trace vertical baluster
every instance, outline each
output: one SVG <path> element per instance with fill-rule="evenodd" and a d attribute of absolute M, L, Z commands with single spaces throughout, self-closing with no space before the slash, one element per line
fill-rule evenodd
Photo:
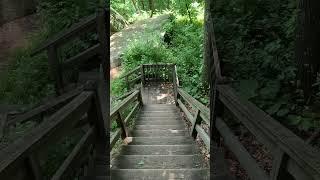
<path fill-rule="evenodd" d="M 144 65 L 140 65 L 141 79 L 142 84 L 144 85 L 145 83 L 145 76 L 144 69 Z"/>
<path fill-rule="evenodd" d="M 58 48 L 54 45 L 50 45 L 47 52 L 48 56 L 49 66 L 50 73 L 55 82 L 55 87 L 56 93 L 57 95 L 61 95 L 64 90 L 63 83 L 62 71 L 60 62 L 59 61 L 57 49 Z"/>
<path fill-rule="evenodd" d="M 294 178 L 288 173 L 287 169 L 287 165 L 289 157 L 279 148 L 278 148 L 275 153 L 275 155 L 273 159 L 272 170 L 270 176 L 270 180 L 283 180 L 281 179 L 290 180 L 294 180 Z"/>
<path fill-rule="evenodd" d="M 40 163 L 36 155 L 34 154 L 30 155 L 27 159 L 27 166 L 29 170 L 28 172 L 29 174 L 30 179 L 38 180 L 42 180 L 43 178 L 43 176 L 41 170 Z"/>

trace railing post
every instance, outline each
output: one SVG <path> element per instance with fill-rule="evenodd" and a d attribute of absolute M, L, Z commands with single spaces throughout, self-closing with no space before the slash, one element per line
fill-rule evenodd
<path fill-rule="evenodd" d="M 177 87 L 178 89 L 177 84 L 177 80 L 176 82 L 177 78 L 176 71 L 175 72 L 176 66 L 177 65 L 173 64 L 171 70 L 172 68 L 173 85 L 174 93 L 174 97 L 176 106 L 178 106 L 178 100 L 177 102 L 178 96 Z"/>
<path fill-rule="evenodd" d="M 27 166 L 29 170 L 28 173 L 30 177 L 30 179 L 38 180 L 42 180 L 43 178 L 43 176 L 41 170 L 40 163 L 37 157 L 33 154 L 34 155 L 30 155 L 27 159 Z"/>
<path fill-rule="evenodd" d="M 290 180 L 294 180 L 294 178 L 288 173 L 287 169 L 287 165 L 289 157 L 279 148 L 276 151 L 275 155 L 273 159 L 272 169 L 270 175 L 270 180 L 283 180 L 281 179 Z"/>
<path fill-rule="evenodd" d="M 5 131 L 8 117 L 7 112 L 3 113 L 0 113 L 0 141 L 1 141 L 5 134 Z"/>
<path fill-rule="evenodd" d="M 122 138 L 123 139 L 124 139 L 129 136 L 128 135 L 128 134 L 124 120 L 124 119 L 121 114 L 119 110 L 118 112 L 118 117 L 116 121 L 117 121 L 118 127 L 120 127 L 122 132 L 121 134 Z"/>
<path fill-rule="evenodd" d="M 125 79 L 128 92 L 130 90 L 130 86 L 128 76 L 125 77 Z"/>
<path fill-rule="evenodd" d="M 145 81 L 144 70 L 144 65 L 142 65 L 144 64 L 140 65 L 141 77 L 142 85 L 145 85 Z"/>
<path fill-rule="evenodd" d="M 109 35 L 108 37 L 109 28 L 106 26 L 109 25 L 109 22 L 107 18 L 106 10 L 103 8 L 99 8 L 97 15 L 97 25 L 98 37 L 100 44 L 100 53 L 102 57 L 102 64 L 104 75 L 104 79 L 106 80 L 110 79 L 110 68 L 109 55 L 108 55 L 110 50 L 109 49 Z"/>
<path fill-rule="evenodd" d="M 61 95 L 64 90 L 63 83 L 62 71 L 61 64 L 60 64 L 57 52 L 57 47 L 54 45 L 52 45 L 48 47 L 47 55 L 48 55 L 49 70 L 52 72 L 50 73 L 55 82 L 55 87 L 56 93 L 57 95 Z"/>
<path fill-rule="evenodd" d="M 191 133 L 191 135 L 195 140 L 197 136 L 196 126 L 199 124 L 201 124 L 200 111 L 197 109 L 192 122 Z"/>
<path fill-rule="evenodd" d="M 104 80 L 103 76 L 104 72 L 102 69 L 102 65 L 100 65 L 100 74 L 98 82 L 97 80 L 94 87 L 90 87 L 86 90 L 96 91 L 94 96 L 92 105 L 89 110 L 88 113 L 88 118 L 93 125 L 94 125 L 96 133 L 95 147 L 95 151 L 97 155 L 104 155 L 106 158 L 105 162 L 107 167 L 109 167 L 110 157 L 108 150 L 110 146 L 110 136 L 109 132 L 110 126 L 110 98 L 108 94 L 107 95 L 107 90 L 109 82 L 108 80 Z M 106 167 L 107 174 L 110 174 L 110 169 Z"/>
<path fill-rule="evenodd" d="M 142 93 L 141 88 L 143 87 L 140 87 L 139 95 L 138 96 L 138 100 L 141 105 L 142 107 L 143 105 Z"/>

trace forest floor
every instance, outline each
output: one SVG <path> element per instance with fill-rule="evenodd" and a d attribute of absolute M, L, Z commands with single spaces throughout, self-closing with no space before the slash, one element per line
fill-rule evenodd
<path fill-rule="evenodd" d="M 33 15 L 29 15 L 12 21 L 7 23 L 0 26 L 0 72 L 5 71 L 7 68 L 9 64 L 10 59 L 10 55 L 13 53 L 15 49 L 19 48 L 24 47 L 26 46 L 31 36 L 30 35 L 35 32 L 39 29 L 38 19 L 36 15 L 34 13 Z"/>
<path fill-rule="evenodd" d="M 164 14 L 164 15 L 155 16 L 155 17 L 142 20 L 135 22 L 136 23 L 130 25 L 121 31 L 114 34 L 110 37 L 110 54 L 111 68 L 113 68 L 117 67 L 121 65 L 121 55 L 131 42 L 133 42 L 148 37 L 150 33 L 160 33 L 160 31 L 164 23 L 168 21 L 169 16 L 168 14 Z M 111 75 L 111 77 L 115 77 L 118 73 L 116 73 L 120 71 L 116 70 L 112 70 Z"/>

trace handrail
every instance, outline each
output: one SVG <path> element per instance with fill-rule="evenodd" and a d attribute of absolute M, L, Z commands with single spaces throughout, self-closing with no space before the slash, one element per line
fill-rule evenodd
<path fill-rule="evenodd" d="M 10 179 L 18 173 L 18 175 L 27 179 L 43 179 L 43 175 L 40 166 L 40 162 L 44 161 L 45 156 L 39 156 L 47 150 L 47 147 L 54 144 L 65 137 L 65 135 L 70 134 L 71 130 L 76 128 L 76 125 L 86 113 L 88 117 L 86 125 L 89 125 L 89 129 L 72 151 L 67 158 L 56 172 L 53 179 L 63 179 L 68 173 L 72 173 L 75 168 L 79 168 L 88 162 L 80 162 L 78 158 L 80 154 L 90 156 L 86 161 L 92 161 L 93 159 L 90 148 L 102 148 L 96 152 L 101 152 L 105 151 L 105 145 L 103 145 L 106 141 L 106 137 L 98 135 L 98 131 L 105 131 L 103 126 L 99 126 L 102 120 L 102 115 L 99 115 L 101 112 L 96 105 L 101 104 L 96 91 L 90 90 L 82 92 L 69 103 L 63 107 L 47 119 L 43 121 L 40 125 L 34 128 L 27 134 L 0 151 L 0 179 Z M 96 146 L 95 143 L 100 144 L 104 146 Z M 23 171 L 23 169 L 28 169 L 28 171 Z M 93 137 L 96 139 L 93 141 Z"/>
<path fill-rule="evenodd" d="M 202 120 L 209 126 L 210 126 L 210 122 L 208 117 L 209 115 L 209 109 L 202 104 L 182 89 L 178 87 L 178 93 L 180 97 L 192 106 L 196 108 L 196 112 L 193 116 L 189 111 L 184 103 L 179 99 L 178 100 L 178 104 L 179 106 L 187 116 L 187 120 L 192 124 L 191 134 L 194 138 L 199 132 L 199 134 L 201 138 L 205 144 L 208 150 L 210 150 L 210 137 L 200 125 Z"/>
<path fill-rule="evenodd" d="M 124 139 L 129 136 L 128 135 L 127 128 L 127 123 L 131 118 L 138 108 L 143 105 L 141 95 L 141 88 L 138 88 L 140 89 L 134 91 L 127 97 L 111 110 L 110 115 L 111 123 L 112 121 L 116 120 L 118 127 L 114 134 L 111 138 L 110 143 L 110 149 L 111 151 L 115 144 L 119 139 L 121 134 L 123 140 Z M 124 111 L 128 106 L 131 102 L 135 102 L 134 106 L 126 117 L 124 117 Z"/>
<path fill-rule="evenodd" d="M 107 20 L 107 13 L 108 9 L 101 8 L 98 12 L 94 14 L 84 18 L 78 23 L 74 25 L 50 39 L 45 42 L 36 49 L 32 54 L 33 56 L 45 50 L 47 51 L 49 66 L 50 73 L 54 80 L 55 84 L 55 88 L 57 95 L 60 95 L 66 91 L 66 84 L 70 83 L 68 79 L 64 76 L 67 69 L 72 69 L 76 66 L 83 64 L 83 62 L 96 55 L 101 55 L 104 76 L 107 76 L 107 52 L 108 40 L 107 35 L 109 30 L 106 25 L 108 21 Z M 85 33 L 93 31 L 97 34 L 99 42 L 86 49 L 74 56 L 70 58 L 65 61 L 59 60 L 58 51 L 60 47 L 64 44 Z"/>
<path fill-rule="evenodd" d="M 290 173 L 296 177 L 298 177 L 302 174 L 310 179 L 320 179 L 320 153 L 309 145 L 296 135 L 253 104 L 248 101 L 243 100 L 239 98 L 231 87 L 227 85 L 219 85 L 217 89 L 219 93 L 219 99 L 230 111 L 233 114 L 241 121 L 258 140 L 268 147 L 269 150 L 274 154 L 279 155 L 280 159 L 284 156 L 290 156 L 287 164 L 287 169 Z"/>
<path fill-rule="evenodd" d="M 73 25 L 69 28 L 66 30 L 61 32 L 52 38 L 48 39 L 47 41 L 41 44 L 38 48 L 33 51 L 31 55 L 33 56 L 48 48 L 49 46 L 61 44 L 67 41 L 76 36 L 80 33 L 84 33 L 84 31 L 88 31 L 93 29 L 94 28 L 95 28 L 94 24 L 96 23 L 96 19 L 97 15 L 95 14 L 93 14 L 80 20 L 79 23 Z"/>
<path fill-rule="evenodd" d="M 295 177 L 299 179 L 320 179 L 320 153 L 290 131 L 264 112 L 248 101 L 244 101 L 239 98 L 230 86 L 226 85 L 218 85 L 217 90 L 219 95 L 218 98 L 222 105 L 229 109 L 230 112 L 256 137 L 258 141 L 265 145 L 271 152 L 274 156 L 274 165 L 270 176 L 277 176 L 278 168 L 286 168 L 282 171 L 287 171 Z M 223 138 L 224 143 L 235 155 L 238 159 L 241 165 L 247 170 L 248 174 L 251 179 L 269 179 L 265 172 L 260 168 L 250 154 L 233 134 L 231 130 L 221 117 L 219 115 L 216 120 L 214 125 Z M 203 120 L 209 126 L 209 108 L 206 107 L 186 92 L 180 88 L 178 88 L 179 97 L 178 104 L 179 106 L 186 115 L 187 119 L 192 124 L 191 133 L 195 138 L 197 132 L 209 150 L 210 148 L 210 140 L 209 136 L 200 125 Z M 191 114 L 184 103 L 180 99 L 185 100 L 190 106 L 195 108 L 196 112 L 194 115 Z M 284 162 L 282 160 L 285 156 L 288 160 Z M 282 165 L 285 162 L 285 166 Z"/>
<path fill-rule="evenodd" d="M 123 75 L 122 74 L 120 78 L 124 78 L 136 72 L 140 71 L 140 66 L 137 67 L 131 70 Z"/>

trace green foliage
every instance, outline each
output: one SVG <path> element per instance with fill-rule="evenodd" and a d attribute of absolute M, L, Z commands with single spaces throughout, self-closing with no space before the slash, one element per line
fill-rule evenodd
<path fill-rule="evenodd" d="M 187 17 L 181 17 L 176 19 L 171 16 L 171 20 L 168 24 L 164 25 L 164 31 L 171 34 L 171 45 L 168 45 L 163 42 L 162 38 L 156 35 L 152 35 L 148 40 L 139 40 L 129 45 L 123 56 L 123 63 L 124 73 L 133 69 L 143 63 L 158 63 L 162 62 L 167 63 L 176 63 L 179 77 L 180 85 L 197 99 L 206 104 L 208 101 L 206 97 L 206 90 L 201 82 L 202 60 L 202 51 L 203 47 L 202 43 L 203 39 L 203 29 L 202 31 L 203 22 L 195 20 L 191 23 L 189 21 Z M 125 90 L 125 88 L 123 80 L 117 79 L 112 82 L 112 95 L 121 95 Z"/>
<path fill-rule="evenodd" d="M 297 106 L 299 96 L 297 96 L 293 82 L 294 82 L 296 74 L 296 65 L 294 59 L 294 48 L 295 30 L 297 11 L 297 6 L 296 1 L 291 1 L 287 0 L 283 1 L 269 0 L 262 1 L 254 0 L 217 0 L 213 9 L 213 17 L 215 32 L 220 59 L 228 70 L 226 76 L 230 76 L 241 82 L 233 85 L 241 94 L 256 104 L 261 108 L 278 119 L 283 120 L 283 124 L 291 124 L 285 117 L 292 113 L 299 113 L 303 107 Z M 301 120 L 302 123 L 308 120 Z"/>
<path fill-rule="evenodd" d="M 0 83 L 0 100 L 2 103 L 15 104 L 35 104 L 42 98 L 53 94 L 53 82 L 49 75 L 47 60 L 45 53 L 32 57 L 30 55 L 33 49 L 34 49 L 42 42 L 46 39 L 69 27 L 73 24 L 79 21 L 79 19 L 95 12 L 98 5 L 98 0 L 91 1 L 81 0 L 39 0 L 38 12 L 40 18 L 41 30 L 33 35 L 28 47 L 24 49 L 18 49 L 12 58 L 12 64 L 9 68 L 8 72 L 1 76 Z M 84 43 L 83 39 L 93 41 L 95 37 L 86 37 L 76 40 L 76 42 L 70 43 L 64 46 L 62 50 L 59 51 L 59 55 L 62 60 L 81 51 L 89 45 L 88 43 Z"/>

